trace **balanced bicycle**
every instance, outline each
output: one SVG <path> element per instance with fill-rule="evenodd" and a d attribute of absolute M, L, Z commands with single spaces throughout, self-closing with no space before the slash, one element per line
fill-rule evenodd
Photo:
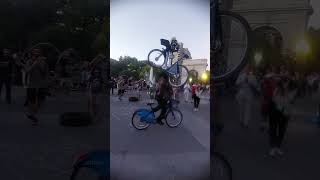
<path fill-rule="evenodd" d="M 148 57 L 148 63 L 152 66 L 157 68 L 161 68 L 165 70 L 169 77 L 169 83 L 174 87 L 178 87 L 182 86 L 188 81 L 189 75 L 189 71 L 187 67 L 183 65 L 182 64 L 182 58 L 178 58 L 178 59 L 174 64 L 173 61 L 173 55 L 171 51 L 171 46 L 169 40 L 163 39 L 161 39 L 161 45 L 165 46 L 166 48 L 161 49 L 163 50 L 158 49 L 154 49 L 149 52 Z"/>
<path fill-rule="evenodd" d="M 150 109 L 145 108 L 141 108 L 137 110 L 133 113 L 132 120 L 132 126 L 138 130 L 143 130 L 147 128 L 152 124 L 156 124 L 157 122 L 155 112 L 152 111 L 152 105 L 156 104 L 154 103 L 148 103 L 146 104 L 150 106 Z M 180 125 L 183 119 L 183 115 L 179 109 L 177 107 L 178 102 L 174 100 L 169 100 L 167 103 L 166 108 L 165 121 L 168 126 L 172 128 L 176 127 Z"/>
<path fill-rule="evenodd" d="M 217 0 L 211 0 L 211 33 L 211 43 L 210 56 L 213 69 L 213 74 L 212 78 L 214 82 L 220 82 L 225 81 L 237 75 L 243 68 L 247 63 L 250 57 L 252 48 L 252 32 L 250 26 L 244 17 L 238 14 L 231 11 L 220 10 L 221 3 Z"/>

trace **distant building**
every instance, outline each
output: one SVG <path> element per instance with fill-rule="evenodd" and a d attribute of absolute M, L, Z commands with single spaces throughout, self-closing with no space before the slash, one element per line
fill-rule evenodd
<path fill-rule="evenodd" d="M 186 59 L 183 61 L 183 65 L 184 65 L 188 68 L 189 72 L 191 71 L 195 71 L 200 75 L 206 71 L 207 69 L 208 64 L 208 60 L 206 59 Z"/>

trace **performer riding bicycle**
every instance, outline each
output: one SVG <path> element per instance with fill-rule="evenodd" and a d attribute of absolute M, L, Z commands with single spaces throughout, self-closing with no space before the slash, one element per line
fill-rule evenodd
<path fill-rule="evenodd" d="M 161 111 L 160 115 L 156 118 L 158 124 L 163 125 L 162 119 L 166 118 L 165 117 L 165 114 L 167 110 L 167 104 L 170 99 L 171 99 L 173 92 L 171 85 L 169 83 L 169 78 L 167 74 L 163 72 L 162 72 L 159 77 L 159 80 L 157 86 L 156 95 L 155 99 L 157 100 L 158 104 L 158 106 L 152 109 L 153 112 L 157 112 L 157 111 L 161 110 Z"/>

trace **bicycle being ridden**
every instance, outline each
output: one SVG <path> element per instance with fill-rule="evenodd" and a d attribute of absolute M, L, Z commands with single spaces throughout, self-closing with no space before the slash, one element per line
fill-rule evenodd
<path fill-rule="evenodd" d="M 151 106 L 155 103 L 148 103 L 149 107 L 150 105 L 151 110 L 145 109 L 143 108 L 138 110 L 134 112 L 132 119 L 132 124 L 135 128 L 139 130 L 147 128 L 150 124 L 155 123 L 159 123 L 157 124 L 163 125 L 162 119 L 165 119 L 168 126 L 171 127 L 176 127 L 181 123 L 182 119 L 182 113 L 175 107 L 173 106 L 175 105 L 177 101 L 173 100 L 172 97 L 173 92 L 172 88 L 168 82 L 168 77 L 167 75 L 163 73 L 160 77 L 158 84 L 158 87 L 156 93 L 156 99 L 158 103 L 157 107 L 153 107 Z M 154 113 L 158 111 L 161 110 L 160 115 L 156 118 Z M 174 120 L 174 123 L 170 122 Z"/>

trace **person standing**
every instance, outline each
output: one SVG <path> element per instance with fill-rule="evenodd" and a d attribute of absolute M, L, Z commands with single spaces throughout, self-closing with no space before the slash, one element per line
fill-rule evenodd
<path fill-rule="evenodd" d="M 117 85 L 118 93 L 118 98 L 121 102 L 122 100 L 122 98 L 125 92 L 125 87 L 124 89 L 125 85 L 125 79 L 123 77 L 119 77 Z"/>
<path fill-rule="evenodd" d="M 263 78 L 261 83 L 262 97 L 262 106 L 261 104 L 262 112 L 262 123 L 260 128 L 263 132 L 267 127 L 267 125 L 270 114 L 270 109 L 272 101 L 273 95 L 273 94 L 275 87 L 274 74 L 271 69 L 267 69 L 267 70 Z"/>
<path fill-rule="evenodd" d="M 283 79 L 277 83 L 277 86 L 274 92 L 273 98 L 273 102 L 271 108 L 269 122 L 269 128 L 270 126 L 269 133 L 270 146 L 271 148 L 269 153 L 271 156 L 275 156 L 276 154 L 281 155 L 283 154 L 281 147 L 285 134 L 289 117 L 290 117 L 290 111 L 292 102 L 293 104 L 294 96 L 295 96 L 294 91 L 290 92 L 289 89 L 289 80 L 287 79 Z"/>
<path fill-rule="evenodd" d="M 248 128 L 249 122 L 251 118 L 253 109 L 254 107 L 254 101 L 256 96 L 259 89 L 256 77 L 255 76 L 251 67 L 251 66 L 247 65 L 242 73 L 241 73 L 236 81 L 236 85 L 237 85 L 239 89 L 236 98 L 239 104 L 240 110 L 240 123 L 242 127 L 247 128 Z"/>
<path fill-rule="evenodd" d="M 200 99 L 200 86 L 198 84 L 194 83 L 192 85 L 192 97 L 194 101 L 194 110 L 195 112 L 199 110 L 198 107 L 199 109 Z"/>
<path fill-rule="evenodd" d="M 185 102 L 190 102 L 190 96 L 191 88 L 189 83 L 187 82 L 184 87 L 184 92 Z"/>
<path fill-rule="evenodd" d="M 36 116 L 41 106 L 44 101 L 47 94 L 49 71 L 49 70 L 47 62 L 45 61 L 45 57 L 41 56 L 41 52 L 40 49 L 34 49 L 32 53 L 32 57 L 30 62 L 29 60 L 25 68 L 28 74 L 27 95 L 27 99 L 26 103 L 27 107 L 27 112 L 26 114 L 28 118 L 32 121 L 32 125 L 38 125 L 38 119 Z"/>
<path fill-rule="evenodd" d="M 5 86 L 6 96 L 6 100 L 7 104 L 11 104 L 11 91 L 13 71 L 13 64 L 14 64 L 12 56 L 10 54 L 10 50 L 8 49 L 3 49 L 3 55 L 0 60 L 0 94 L 1 96 L 2 87 Z"/>
<path fill-rule="evenodd" d="M 101 113 L 101 107 L 99 101 L 99 95 L 102 94 L 102 86 L 103 82 L 102 73 L 101 69 L 99 68 L 100 67 L 94 66 L 90 73 L 89 86 L 89 111 L 95 122 L 96 122 L 100 121 L 102 117 L 100 117 Z"/>

